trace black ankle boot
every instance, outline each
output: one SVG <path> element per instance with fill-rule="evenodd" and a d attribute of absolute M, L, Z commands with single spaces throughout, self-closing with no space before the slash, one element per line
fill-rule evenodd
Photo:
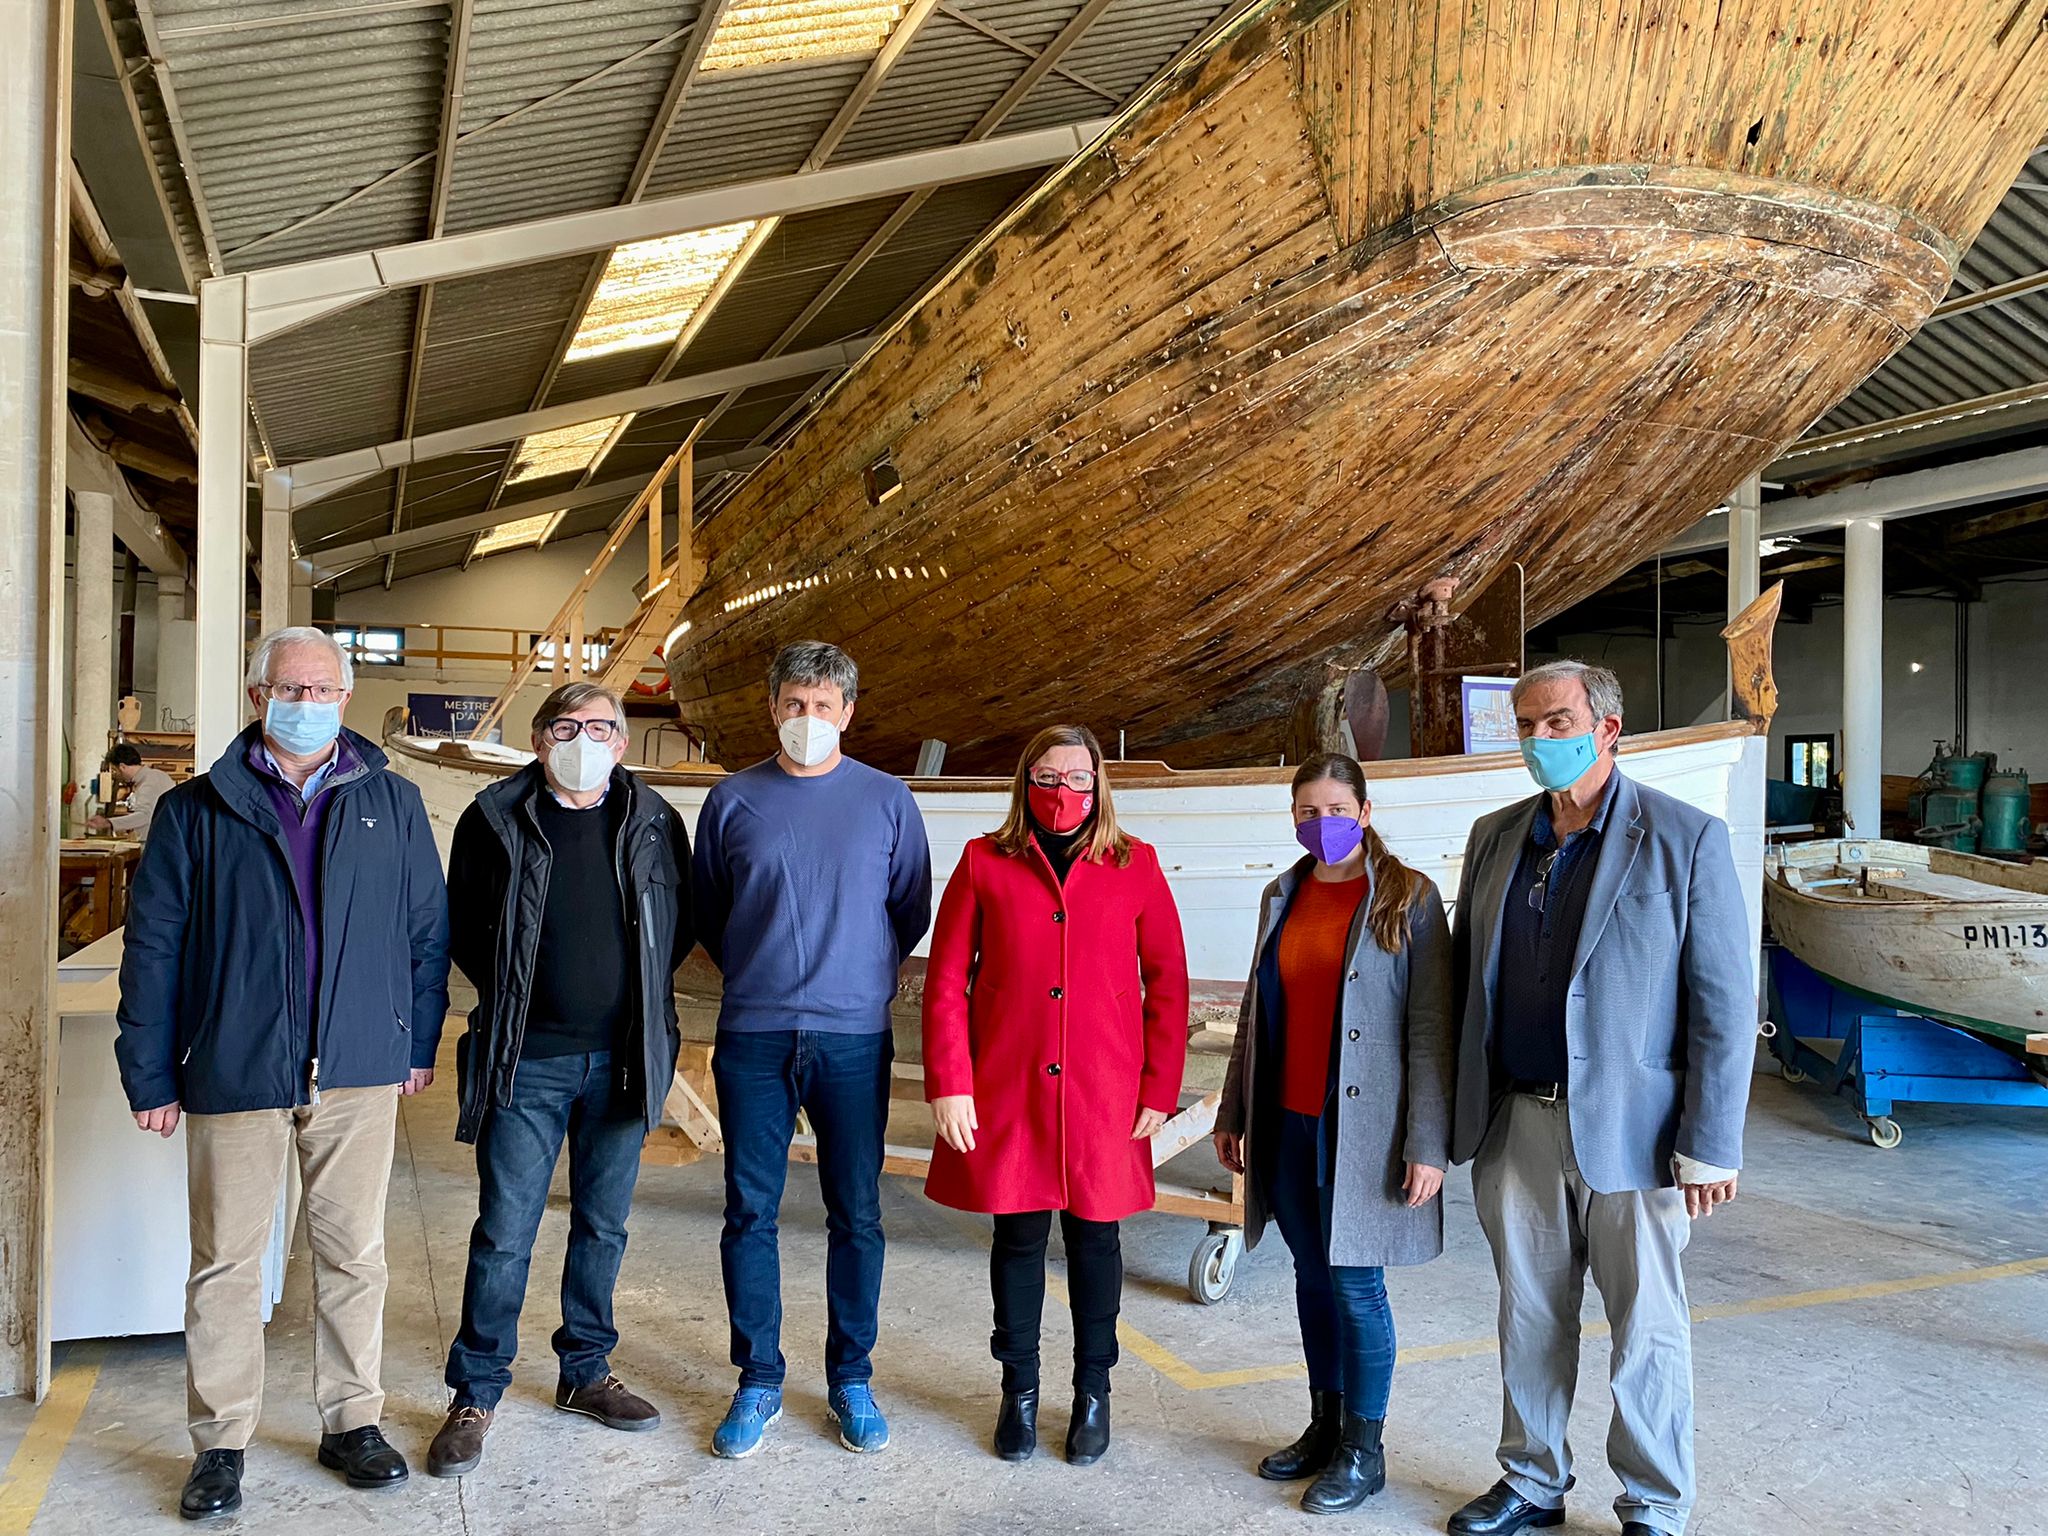
<path fill-rule="evenodd" d="M 1110 1441 L 1109 1403 L 1106 1396 L 1077 1390 L 1066 1440 L 1066 1459 L 1069 1464 L 1080 1466 L 1094 1463 L 1106 1452 Z"/>
<path fill-rule="evenodd" d="M 1257 1473 L 1262 1478 L 1275 1481 L 1295 1481 L 1315 1476 L 1327 1466 L 1338 1445 L 1342 1415 L 1342 1395 L 1338 1392 L 1311 1390 L 1311 1417 L 1307 1429 L 1290 1445 L 1267 1456 L 1258 1464 Z"/>
<path fill-rule="evenodd" d="M 1385 1487 L 1386 1475 L 1382 1439 L 1383 1421 L 1367 1419 L 1345 1412 L 1337 1451 L 1329 1464 L 1305 1492 L 1300 1506 L 1310 1513 L 1329 1514 L 1351 1511 Z"/>
<path fill-rule="evenodd" d="M 1019 1462 L 1032 1458 L 1037 1444 L 1036 1420 L 1039 1402 L 1039 1391 L 1036 1387 L 1020 1391 L 1008 1391 L 1004 1393 L 994 1436 L 994 1450 L 1004 1461 Z"/>

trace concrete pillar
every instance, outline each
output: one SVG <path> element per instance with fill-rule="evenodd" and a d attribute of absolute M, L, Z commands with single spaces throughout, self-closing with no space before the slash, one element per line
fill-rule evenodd
<path fill-rule="evenodd" d="M 83 490 L 73 494 L 75 607 L 71 649 L 72 711 L 70 726 L 71 777 L 82 786 L 96 773 L 107 748 L 113 685 L 114 636 L 113 497 Z M 76 812 L 83 813 L 87 798 L 82 794 L 74 801 Z"/>
<path fill-rule="evenodd" d="M 234 275 L 208 279 L 201 283 L 197 549 L 193 565 L 196 635 L 194 702 L 197 763 L 210 766 L 244 723 L 243 691 L 246 524 L 247 426 L 246 278 Z"/>
<path fill-rule="evenodd" d="M 1760 520 L 1761 490 L 1760 477 L 1752 475 L 1737 486 L 1728 499 L 1727 556 L 1727 616 L 1731 621 L 1757 597 L 1760 586 Z M 1733 719 L 1732 677 L 1727 684 L 1725 718 Z"/>
<path fill-rule="evenodd" d="M 173 575 L 161 575 L 158 587 L 156 654 L 156 728 L 163 730 L 191 730 L 195 711 L 193 671 L 196 651 L 195 627 L 191 618 L 189 585 L 185 578 Z"/>
<path fill-rule="evenodd" d="M 290 569 L 290 583 L 287 601 L 286 621 L 289 625 L 303 627 L 311 625 L 313 621 L 313 599 L 314 591 L 313 566 L 310 561 L 294 560 Z"/>
<path fill-rule="evenodd" d="M 0 924 L 0 972 L 7 988 L 4 1026 L 0 1032 L 0 1257 L 0 1394 L 42 1396 L 49 1384 L 49 1208 L 56 1055 L 55 1013 L 58 772 L 62 742 L 63 503 L 67 373 L 68 205 L 72 7 L 68 0 L 0 0 L 0 92 L 0 347 L 0 720 Z"/>
<path fill-rule="evenodd" d="M 266 634 L 289 623 L 291 568 L 291 518 L 288 495 L 277 475 L 266 473 L 262 498 L 259 607 L 259 633 Z"/>
<path fill-rule="evenodd" d="M 1870 520 L 1855 520 L 1844 527 L 1845 559 L 1842 771 L 1845 818 L 1852 836 L 1869 838 L 1880 835 L 1882 759 L 1883 524 Z"/>

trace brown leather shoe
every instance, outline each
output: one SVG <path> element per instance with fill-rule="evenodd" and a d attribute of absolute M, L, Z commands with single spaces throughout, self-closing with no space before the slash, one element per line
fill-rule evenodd
<path fill-rule="evenodd" d="M 429 1447 L 426 1470 L 434 1477 L 457 1477 L 474 1470 L 482 1459 L 484 1440 L 495 1418 L 492 1411 L 470 1405 L 456 1404 L 451 1407 L 445 1420 Z"/>
<path fill-rule="evenodd" d="M 608 1375 L 602 1381 L 571 1390 L 566 1384 L 558 1384 L 555 1401 L 558 1409 L 591 1417 L 613 1429 L 625 1431 L 650 1431 L 660 1426 L 660 1414 L 651 1404 L 631 1391 L 615 1375 Z"/>

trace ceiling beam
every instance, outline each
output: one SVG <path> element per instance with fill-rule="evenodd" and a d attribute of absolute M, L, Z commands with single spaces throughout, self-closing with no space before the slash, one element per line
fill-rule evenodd
<path fill-rule="evenodd" d="M 1012 36 L 961 10 L 949 0 L 940 0 L 939 12 L 949 20 L 973 30 L 984 37 L 1029 58 L 1035 58 L 1039 51 L 1030 44 Z M 1062 64 L 1056 64 L 1051 72 L 1108 102 L 1112 107 L 1120 106 L 1123 98 L 1115 92 L 1088 79 Z"/>
<path fill-rule="evenodd" d="M 2036 272 L 1987 288 L 1958 295 L 1943 301 L 1929 314 L 1928 323 L 1943 320 L 1981 308 L 1998 305 L 2038 293 L 2048 288 L 2048 272 Z"/>
<path fill-rule="evenodd" d="M 474 0 L 452 0 L 444 62 L 443 93 L 434 174 L 427 221 L 427 238 L 437 238 L 443 233 L 454 168 L 462 108 Z M 416 307 L 405 386 L 401 437 L 410 438 L 414 431 L 435 291 L 431 283 L 421 291 Z M 401 464 L 397 473 L 390 532 L 397 534 L 403 527 L 408 467 Z M 395 559 L 386 559 L 382 585 L 389 589 L 395 570 Z"/>
<path fill-rule="evenodd" d="M 140 501 L 118 464 L 89 436 L 75 416 L 68 416 L 64 478 L 68 490 L 94 492 L 112 497 L 115 532 L 121 543 L 158 576 L 186 577 L 189 569 L 185 551 L 166 533 L 160 519 Z"/>
<path fill-rule="evenodd" d="M 1816 532 L 1856 521 L 1883 521 L 2048 491 L 2048 448 L 2032 448 L 1937 468 L 1896 475 L 1808 497 L 1790 496 L 1764 503 L 1759 537 L 1778 537 Z M 1726 545 L 1726 514 L 1712 514 L 1665 546 L 1662 553 L 1667 558 Z"/>
<path fill-rule="evenodd" d="M 297 510 L 370 477 L 410 465 L 516 441 L 526 436 L 614 416 L 642 413 L 716 396 L 729 389 L 752 387 L 848 366 L 866 352 L 872 338 L 863 335 L 844 342 L 634 388 L 282 466 L 278 470 L 289 490 L 290 505 Z"/>
<path fill-rule="evenodd" d="M 1088 0 L 979 119 L 961 141 L 963 145 L 984 141 L 1080 40 L 1113 0 Z M 883 249 L 923 206 L 936 188 L 923 188 L 908 196 L 763 353 L 771 358 L 793 342 Z M 735 405 L 741 394 L 734 390 L 721 399 L 704 419 L 707 427 Z M 1097 128 L 1106 129 L 1109 121 L 1104 119 Z"/>
<path fill-rule="evenodd" d="M 326 581 L 369 560 L 384 558 L 416 548 L 474 538 L 497 527 L 531 517 L 575 510 L 613 500 L 628 500 L 645 488 L 645 479 L 624 477 L 575 487 L 522 501 L 508 502 L 484 511 L 347 544 L 315 550 L 306 556 L 314 565 L 316 582 Z M 707 456 L 694 467 L 698 479 L 749 467 L 766 457 L 765 450 L 739 450 L 732 454 Z"/>
<path fill-rule="evenodd" d="M 1785 450 L 1763 473 L 1766 480 L 1805 479 L 1883 460 L 1891 454 L 1884 444 L 1909 454 L 1980 436 L 2014 431 L 2048 422 L 2048 382 L 2041 382 L 1799 440 Z"/>
<path fill-rule="evenodd" d="M 739 222 L 825 209 L 909 192 L 1059 165 L 1088 148 L 1108 125 L 1106 118 L 677 195 L 673 197 L 498 227 L 236 274 L 247 286 L 247 339 L 253 343 L 390 291 L 462 276 L 525 266 L 638 241 Z"/>

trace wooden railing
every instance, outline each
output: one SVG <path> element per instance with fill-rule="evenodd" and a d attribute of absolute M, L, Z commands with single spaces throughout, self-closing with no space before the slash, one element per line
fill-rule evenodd
<path fill-rule="evenodd" d="M 349 620 L 315 620 L 314 627 L 327 631 L 397 630 L 403 637 L 400 650 L 394 654 L 358 644 L 345 646 L 356 668 L 371 673 L 384 666 L 445 668 L 448 663 L 494 664 L 515 670 L 527 658 L 544 627 L 538 624 L 513 627 L 386 620 Z M 584 636 L 587 645 L 614 646 L 622 631 L 616 626 L 603 626 Z M 665 678 L 665 668 L 651 660 L 640 667 L 639 674 Z"/>

